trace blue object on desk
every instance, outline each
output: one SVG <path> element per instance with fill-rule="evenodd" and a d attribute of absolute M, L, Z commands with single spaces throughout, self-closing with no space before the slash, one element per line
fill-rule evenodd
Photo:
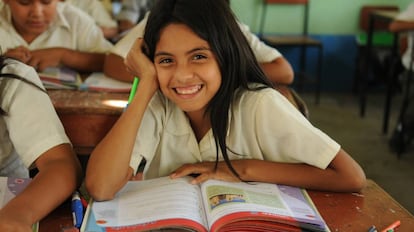
<path fill-rule="evenodd" d="M 83 217 L 83 206 L 78 192 L 76 191 L 75 191 L 72 196 L 72 201 L 71 206 L 73 219 L 73 223 L 75 227 L 80 228 L 82 223 Z"/>

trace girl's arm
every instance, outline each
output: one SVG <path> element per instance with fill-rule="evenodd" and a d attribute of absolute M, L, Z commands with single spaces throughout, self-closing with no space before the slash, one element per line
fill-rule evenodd
<path fill-rule="evenodd" d="M 109 132 L 93 151 L 88 162 L 85 181 L 86 187 L 92 197 L 96 200 L 105 200 L 113 198 L 115 194 L 119 191 L 132 176 L 132 169 L 129 164 L 137 133 L 147 106 L 152 97 L 158 89 L 158 82 L 154 65 L 142 52 L 141 47 L 142 43 L 142 39 L 137 39 L 130 51 L 126 59 L 126 66 L 134 75 L 139 76 L 140 80 L 136 94 L 133 100 Z"/>
<path fill-rule="evenodd" d="M 20 194 L 14 198 L 5 206 L 0 211 L 0 231 L 31 231 L 31 226 L 52 211 L 69 197 L 80 184 L 82 176 L 80 163 L 69 144 L 61 144 L 50 149 L 41 155 L 35 162 L 39 171 L 26 189 Z"/>
<path fill-rule="evenodd" d="M 366 178 L 362 169 L 342 148 L 326 169 L 322 169 L 305 164 L 297 164 L 283 163 L 259 160 L 235 160 L 231 161 L 233 166 L 239 174 L 242 180 L 247 181 L 253 181 L 273 183 L 295 186 L 309 189 L 342 192 L 356 192 L 361 190 L 365 185 Z M 194 179 L 193 183 L 197 183 L 202 182 L 208 179 L 217 179 L 227 181 L 240 181 L 231 172 L 224 162 L 220 162 L 216 173 L 214 167 L 215 162 L 204 162 L 195 164 L 187 164 L 176 170 L 170 177 L 175 178 L 195 173 L 200 175 Z"/>

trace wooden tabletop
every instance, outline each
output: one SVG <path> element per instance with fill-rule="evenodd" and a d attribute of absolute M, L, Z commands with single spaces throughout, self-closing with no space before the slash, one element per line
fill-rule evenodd
<path fill-rule="evenodd" d="M 122 112 L 124 107 L 127 102 L 129 93 L 121 93 L 99 92 L 84 91 L 70 90 L 48 90 L 48 94 L 50 97 L 55 108 L 59 114 L 94 114 L 115 115 L 119 116 Z"/>
<path fill-rule="evenodd" d="M 128 98 L 128 93 L 93 92 L 87 91 L 62 90 L 49 90 L 48 93 L 68 136 L 72 143 L 76 153 L 79 155 L 89 155 L 93 149 L 101 140 L 106 134 L 117 120 L 122 113 Z"/>
<path fill-rule="evenodd" d="M 361 193 L 338 193 L 314 191 L 308 191 L 308 192 L 320 213 L 326 222 L 332 232 L 340 231 L 347 232 L 366 232 L 371 225 L 375 225 L 380 231 L 390 224 L 397 220 L 401 220 L 401 224 L 398 228 L 397 232 L 410 232 L 414 231 L 414 217 L 379 186 L 373 180 L 368 180 L 368 183 Z M 40 232 L 51 232 L 62 231 L 62 228 L 69 228 L 72 224 L 72 218 L 70 208 L 70 204 L 66 202 L 47 217 L 40 222 Z"/>

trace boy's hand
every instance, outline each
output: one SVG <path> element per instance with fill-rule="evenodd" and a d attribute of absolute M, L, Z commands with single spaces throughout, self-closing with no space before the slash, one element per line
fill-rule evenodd
<path fill-rule="evenodd" d="M 28 62 L 31 58 L 32 57 L 31 52 L 29 49 L 23 46 L 20 46 L 12 49 L 8 49 L 6 53 L 4 55 L 18 60 L 22 62 L 27 64 Z"/>
<path fill-rule="evenodd" d="M 31 58 L 27 64 L 28 64 L 34 67 L 38 71 L 42 71 L 48 67 L 56 67 L 60 65 L 63 56 L 66 49 L 64 48 L 45 48 L 47 49 L 42 49 L 36 50 L 31 53 L 32 54 Z"/>

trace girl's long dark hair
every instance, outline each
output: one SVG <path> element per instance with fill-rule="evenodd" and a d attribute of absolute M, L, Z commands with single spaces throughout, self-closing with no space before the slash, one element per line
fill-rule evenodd
<path fill-rule="evenodd" d="M 46 93 L 46 91 L 39 86 L 32 82 L 22 77 L 12 73 L 3 73 L 3 68 L 11 62 L 16 61 L 11 58 L 5 57 L 7 56 L 0 55 L 0 78 L 10 78 L 19 80 L 32 86 L 36 88 L 41 91 Z M 0 106 L 0 115 L 6 115 L 7 113 Z M 1 96 L 3 89 L 0 89 L 0 97 L 1 97 Z M 2 99 L 0 98 L 0 102 Z"/>
<path fill-rule="evenodd" d="M 156 45 L 160 38 L 160 33 L 163 28 L 171 23 L 181 23 L 186 25 L 190 28 L 201 38 L 208 42 L 218 62 L 222 78 L 222 82 L 218 91 L 208 104 L 206 113 L 210 115 L 212 130 L 216 143 L 216 168 L 217 166 L 219 150 L 222 152 L 223 158 L 232 172 L 240 179 L 240 177 L 232 166 L 228 156 L 226 141 L 226 136 L 229 120 L 229 110 L 236 90 L 240 88 L 250 90 L 248 84 L 252 82 L 263 84 L 264 87 L 253 89 L 255 90 L 262 89 L 266 87 L 272 87 L 271 83 L 264 74 L 255 57 L 244 35 L 241 31 L 227 0 L 161 0 L 152 8 L 146 27 L 144 35 L 144 40 L 148 48 L 148 55 L 153 61 Z"/>

